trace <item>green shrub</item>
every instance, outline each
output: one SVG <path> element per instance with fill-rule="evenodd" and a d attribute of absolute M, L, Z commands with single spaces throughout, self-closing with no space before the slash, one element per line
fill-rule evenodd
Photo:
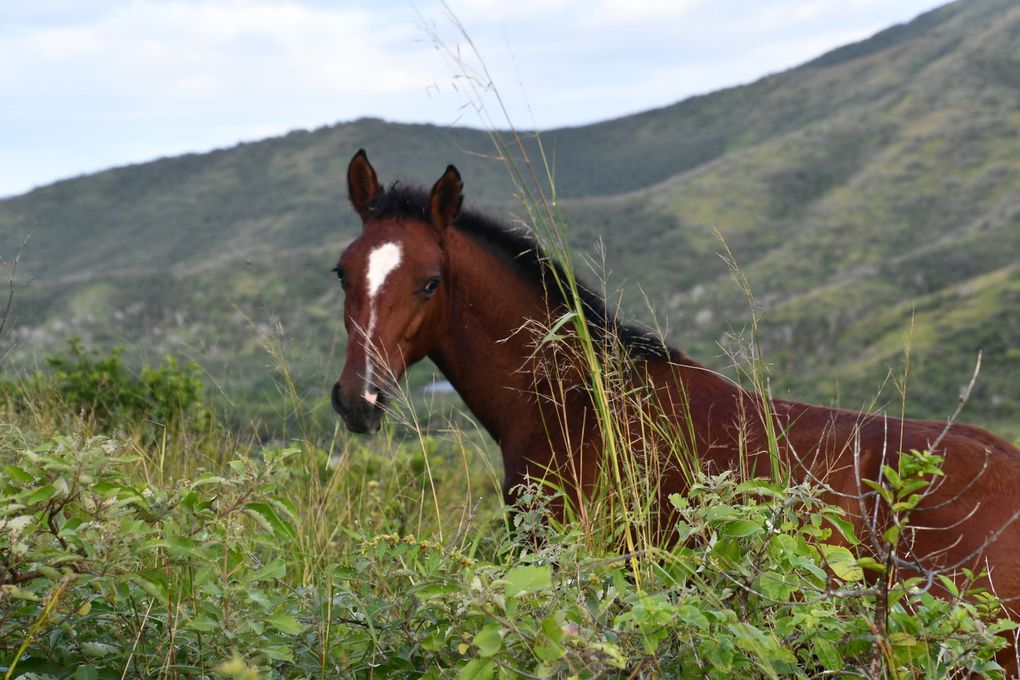
<path fill-rule="evenodd" d="M 122 360 L 123 348 L 113 348 L 107 356 L 101 356 L 98 351 L 86 349 L 78 337 L 70 339 L 66 354 L 46 357 L 46 363 L 52 371 L 51 380 L 57 398 L 67 407 L 95 421 L 105 431 L 111 431 L 119 426 L 149 421 L 168 427 L 175 427 L 186 417 L 200 415 L 204 386 L 200 378 L 201 372 L 196 362 L 181 367 L 173 357 L 166 357 L 162 365 L 157 367 L 143 366 L 139 374 L 132 374 Z"/>
<path fill-rule="evenodd" d="M 59 438 L 35 450 L 4 451 L 0 483 L 0 662 L 0 670 L 43 673 L 56 677 L 118 677 L 129 670 L 132 677 L 154 677 L 168 670 L 183 677 L 201 677 L 239 648 L 267 663 L 292 662 L 304 645 L 302 613 L 312 610 L 302 593 L 286 587 L 288 547 L 294 536 L 294 507 L 274 493 L 287 474 L 282 462 L 294 451 L 263 451 L 262 460 L 234 459 L 225 475 L 201 474 L 195 479 L 161 488 L 144 484 L 129 473 L 137 457 L 114 439 Z"/>
<path fill-rule="evenodd" d="M 474 559 L 468 551 L 409 536 L 379 535 L 363 543 L 360 556 L 334 571 L 335 638 L 344 640 L 345 672 L 420 677 L 602 677 L 811 677 L 821 674 L 866 675 L 876 644 L 874 623 L 878 598 L 889 598 L 888 632 L 879 649 L 891 677 L 952 677 L 967 669 L 995 676 L 994 652 L 1005 643 L 994 632 L 1010 628 L 1010 622 L 998 621 L 994 597 L 978 597 L 979 605 L 941 600 L 907 580 L 888 592 L 869 584 L 847 548 L 827 543 L 834 527 L 854 538 L 840 511 L 819 501 L 818 490 L 806 485 L 785 489 L 760 480 L 740 483 L 730 474 L 701 480 L 687 497 L 674 496 L 685 542 L 674 550 L 644 560 L 637 579 L 629 556 L 591 553 L 575 531 L 552 529 L 541 511 L 542 496 L 531 494 L 540 511 L 517 514 L 516 541 L 507 535 L 494 559 Z M 520 546 L 537 534 L 542 538 L 537 549 L 522 550 Z"/>
<path fill-rule="evenodd" d="M 957 677 L 966 670 L 994 676 L 993 653 L 1004 641 L 994 634 L 1012 625 L 997 619 L 997 601 L 987 594 L 971 593 L 971 602 L 938 599 L 908 579 L 885 592 L 863 577 L 876 564 L 854 560 L 847 548 L 829 544 L 834 530 L 856 541 L 840 511 L 823 503 L 811 485 L 786 488 L 759 480 L 740 482 L 732 474 L 700 478 L 687 495 L 672 497 L 684 543 L 669 551 L 644 555 L 617 555 L 589 549 L 576 531 L 558 526 L 548 518 L 548 495 L 527 491 L 530 508 L 515 515 L 509 527 L 497 521 L 443 540 L 342 526 L 320 567 L 310 569 L 296 539 L 307 510 L 293 503 L 308 482 L 295 473 L 296 449 L 269 449 L 231 461 L 220 474 L 196 473 L 192 479 L 160 484 L 141 481 L 135 447 L 107 438 L 59 437 L 28 450 L 2 438 L 0 453 L 0 671 L 12 678 L 29 671 L 57 678 L 180 677 L 581 677 L 811 677 L 828 674 L 865 675 L 878 643 L 889 677 Z M 913 473 L 903 466 L 890 498 L 902 503 Z M 876 639 L 876 604 L 888 603 L 887 631 Z M 933 461 L 918 454 L 916 471 L 927 474 Z"/>

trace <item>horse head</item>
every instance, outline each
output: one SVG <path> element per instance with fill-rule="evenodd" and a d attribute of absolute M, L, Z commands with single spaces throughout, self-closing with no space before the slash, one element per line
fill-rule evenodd
<path fill-rule="evenodd" d="M 433 187 L 425 210 L 412 201 L 402 205 L 399 190 L 384 191 L 363 149 L 350 160 L 347 177 L 350 202 L 364 223 L 360 235 L 343 251 L 334 269 L 344 291 L 344 323 L 349 336 L 344 366 L 331 391 L 331 403 L 351 431 L 365 433 L 378 430 L 387 398 L 408 366 L 426 357 L 445 325 L 446 273 L 444 246 L 446 231 L 459 213 L 462 201 L 462 183 L 458 171 L 451 164 Z"/>

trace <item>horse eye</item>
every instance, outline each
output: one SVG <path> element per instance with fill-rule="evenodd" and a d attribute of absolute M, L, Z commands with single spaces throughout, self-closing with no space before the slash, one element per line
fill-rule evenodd
<path fill-rule="evenodd" d="M 423 292 L 428 295 L 434 294 L 438 288 L 440 281 L 440 277 L 436 276 L 431 278 L 427 280 L 423 289 Z"/>
<path fill-rule="evenodd" d="M 330 270 L 335 273 L 339 282 L 342 284 L 346 283 L 346 279 L 344 271 L 338 266 Z"/>

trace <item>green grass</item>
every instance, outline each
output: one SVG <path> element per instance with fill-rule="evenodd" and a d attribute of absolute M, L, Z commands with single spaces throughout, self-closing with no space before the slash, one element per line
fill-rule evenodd
<path fill-rule="evenodd" d="M 299 418 L 307 429 L 278 444 L 262 445 L 187 411 L 173 427 L 108 408 L 104 419 L 70 408 L 58 383 L 9 385 L 0 407 L 0 670 L 7 677 L 99 678 L 572 677 L 811 677 L 821 672 L 858 675 L 872 663 L 877 591 L 866 583 L 846 548 L 829 544 L 836 532 L 855 540 L 840 512 L 820 502 L 818 488 L 695 474 L 688 494 L 674 497 L 682 544 L 623 554 L 578 524 L 560 526 L 548 513 L 548 491 L 527 490 L 514 515 L 499 507 L 501 472 L 490 443 L 476 433 L 452 427 L 429 434 L 406 425 L 391 425 L 374 438 L 352 437 Z M 889 677 L 947 677 L 965 668 L 994 673 L 989 654 L 998 646 L 995 600 L 973 592 L 974 603 L 939 600 L 906 582 L 893 587 L 882 661 Z M 920 458 L 914 471 L 902 467 L 888 493 L 936 469 Z M 294 396 L 281 372 L 281 394 Z"/>

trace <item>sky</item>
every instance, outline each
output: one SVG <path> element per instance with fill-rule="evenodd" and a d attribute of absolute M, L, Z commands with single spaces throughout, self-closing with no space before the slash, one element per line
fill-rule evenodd
<path fill-rule="evenodd" d="M 479 83 L 493 83 L 513 124 L 521 129 L 575 126 L 651 109 L 780 71 L 943 4 L 936 0 L 447 0 L 135 0 L 0 0 L 0 197 L 11 196 L 60 179 L 159 157 L 212 149 L 369 116 L 391 121 L 479 127 L 507 125 L 491 89 L 479 92 Z"/>

